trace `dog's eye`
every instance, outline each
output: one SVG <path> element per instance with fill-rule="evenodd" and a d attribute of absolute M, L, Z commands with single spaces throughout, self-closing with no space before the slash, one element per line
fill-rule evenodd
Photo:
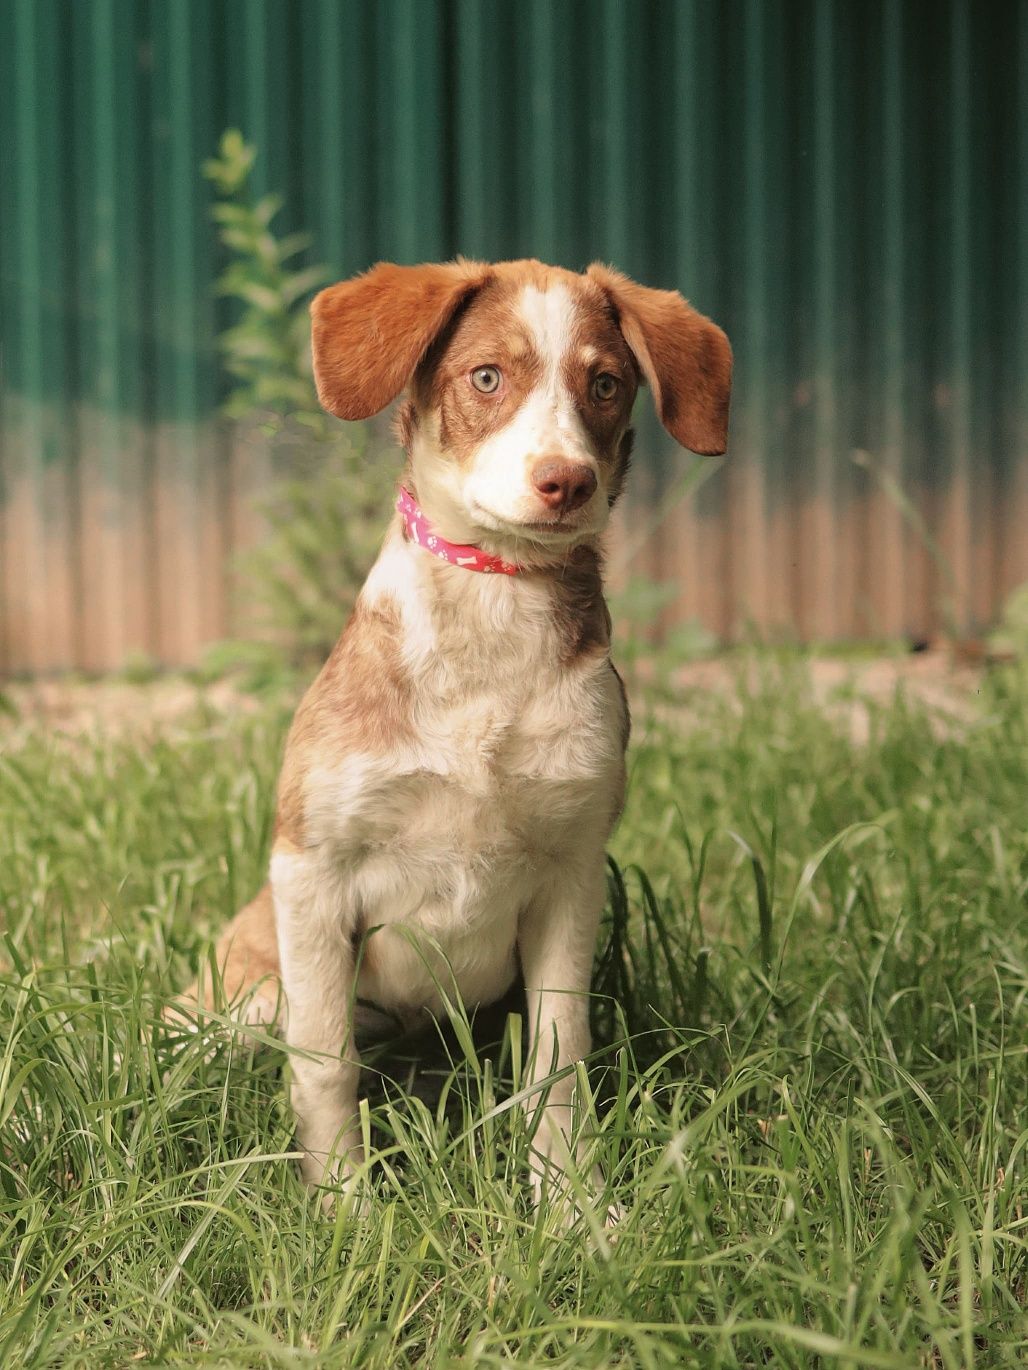
<path fill-rule="evenodd" d="M 609 373 L 602 373 L 594 379 L 592 386 L 592 392 L 595 399 L 599 401 L 608 401 L 614 398 L 619 388 L 620 383 L 617 377 Z"/>
<path fill-rule="evenodd" d="M 471 384 L 480 392 L 486 394 L 492 394 L 498 389 L 501 381 L 501 374 L 498 368 L 491 366 L 481 366 L 471 372 Z"/>

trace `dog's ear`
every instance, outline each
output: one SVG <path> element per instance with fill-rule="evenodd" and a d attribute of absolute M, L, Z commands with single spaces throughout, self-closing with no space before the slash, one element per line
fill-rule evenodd
<path fill-rule="evenodd" d="M 677 292 L 646 288 L 601 263 L 593 263 L 586 273 L 602 287 L 613 304 L 622 333 L 651 389 L 661 422 L 680 445 L 702 455 L 718 455 L 726 450 L 733 351 L 722 329 L 692 308 Z"/>
<path fill-rule="evenodd" d="M 410 266 L 380 263 L 362 275 L 322 290 L 311 303 L 314 376 L 321 405 L 330 413 L 347 420 L 365 419 L 381 411 L 405 388 L 428 349 L 464 300 L 488 278 L 488 267 L 476 262 L 458 261 L 453 263 Z"/>

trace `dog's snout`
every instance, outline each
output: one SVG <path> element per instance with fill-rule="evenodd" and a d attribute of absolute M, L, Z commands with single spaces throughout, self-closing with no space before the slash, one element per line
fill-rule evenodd
<path fill-rule="evenodd" d="M 583 462 L 543 461 L 536 466 L 532 473 L 532 483 L 541 500 L 548 508 L 558 512 L 570 512 L 583 506 L 593 494 L 597 486 L 597 479 L 594 470 Z"/>

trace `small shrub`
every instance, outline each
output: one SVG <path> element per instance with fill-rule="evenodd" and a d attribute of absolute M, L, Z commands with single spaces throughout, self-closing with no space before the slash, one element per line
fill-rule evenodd
<path fill-rule="evenodd" d="M 362 424 L 343 425 L 323 412 L 318 404 L 310 361 L 308 303 L 311 293 L 331 277 L 326 267 L 294 264 L 311 246 L 307 234 L 277 236 L 272 225 L 283 204 L 278 195 L 253 196 L 249 182 L 257 154 L 237 130 L 228 130 L 221 139 L 218 156 L 205 162 L 202 170 L 218 192 L 212 214 L 231 259 L 217 282 L 218 292 L 236 301 L 239 315 L 219 339 L 231 385 L 222 410 L 242 428 L 242 441 L 269 444 L 275 478 L 259 505 L 268 533 L 260 545 L 240 556 L 238 566 L 244 609 L 272 655 L 283 654 L 291 664 L 304 668 L 321 660 L 335 641 L 378 546 L 396 469 L 395 453 L 373 440 L 372 430 Z M 253 648 L 248 645 L 239 658 L 252 666 Z M 218 660 L 231 659 L 231 647 L 219 646 Z"/>

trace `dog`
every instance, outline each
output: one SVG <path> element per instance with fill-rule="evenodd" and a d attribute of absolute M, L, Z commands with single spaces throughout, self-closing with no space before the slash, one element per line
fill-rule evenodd
<path fill-rule="evenodd" d="M 385 263 L 317 294 L 311 306 L 314 375 L 321 405 L 342 420 L 367 420 L 407 392 L 394 422 L 407 457 L 395 516 L 341 637 L 298 709 L 284 748 L 268 886 L 226 928 L 214 951 L 227 1001 L 242 999 L 251 1022 L 278 1021 L 293 1055 L 291 1094 L 304 1178 L 329 1195 L 348 1192 L 363 1161 L 358 1112 L 359 1038 L 383 1017 L 409 1025 L 445 1013 L 448 999 L 472 1007 L 498 1001 L 521 975 L 526 998 L 531 1085 L 540 1086 L 533 1117 L 535 1197 L 570 1164 L 575 1065 L 591 1050 L 587 996 L 605 889 L 605 846 L 623 805 L 629 714 L 623 686 L 610 657 L 610 618 L 604 600 L 600 541 L 628 473 L 636 389 L 648 382 L 661 422 L 679 444 L 701 455 L 725 452 L 733 354 L 724 332 L 675 293 L 646 288 L 600 263 L 581 274 L 527 260 L 489 264 L 461 260 L 410 267 Z M 211 1005 L 211 989 L 193 986 L 192 997 Z"/>

